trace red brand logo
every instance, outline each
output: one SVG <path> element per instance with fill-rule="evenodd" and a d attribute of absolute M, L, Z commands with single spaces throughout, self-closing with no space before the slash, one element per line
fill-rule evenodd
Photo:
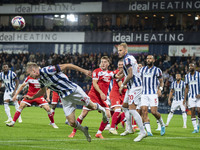
<path fill-rule="evenodd" d="M 182 49 L 181 50 L 182 53 L 186 53 L 187 51 L 188 50 L 184 48 Z"/>

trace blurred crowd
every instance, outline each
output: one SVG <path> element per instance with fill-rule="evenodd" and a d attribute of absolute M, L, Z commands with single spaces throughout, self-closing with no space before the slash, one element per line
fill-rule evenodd
<path fill-rule="evenodd" d="M 183 26 L 180 24 L 171 24 L 173 23 L 167 24 L 160 24 L 160 26 L 158 28 L 156 24 L 151 24 L 147 23 L 143 25 L 142 24 L 130 25 L 115 25 L 107 26 L 109 25 L 96 26 L 91 23 L 90 25 L 81 25 L 73 26 L 65 25 L 67 26 L 58 25 L 60 26 L 54 25 L 52 29 L 47 28 L 43 25 L 39 26 L 34 26 L 27 23 L 25 29 L 24 27 L 23 31 L 48 31 L 67 32 L 76 32 L 95 31 L 107 31 L 120 32 L 125 31 L 130 32 L 139 31 L 137 32 L 144 31 L 152 32 L 155 31 L 165 32 L 182 31 L 182 32 L 189 31 L 200 31 L 200 24 L 194 23 L 196 24 L 189 24 L 185 26 Z M 15 30 L 12 26 L 8 25 L 9 26 L 1 25 L 0 26 L 0 31 L 5 31 L 3 32 L 11 31 L 15 31 Z"/>
<path fill-rule="evenodd" d="M 48 54 L 50 55 L 38 53 L 14 54 L 0 53 L 0 63 L 2 69 L 2 64 L 7 63 L 12 71 L 16 72 L 21 84 L 27 76 L 25 71 L 27 62 L 31 61 L 35 62 L 42 67 L 53 64 L 55 59 L 59 59 L 59 63 L 72 63 L 79 66 L 92 71 L 97 68 L 99 68 L 100 58 L 105 55 L 109 56 L 111 63 L 108 70 L 117 70 L 118 55 L 117 53 L 107 54 L 108 53 L 99 54 L 95 53 L 87 54 L 78 54 L 80 53 L 72 54 L 61 55 L 53 54 Z M 194 56 L 182 57 L 170 57 L 166 55 L 154 55 L 155 59 L 155 66 L 159 67 L 163 71 L 163 75 L 164 83 L 165 84 L 162 96 L 160 99 L 160 105 L 167 105 L 167 100 L 169 95 L 170 87 L 171 83 L 175 80 L 175 73 L 181 73 L 183 81 L 185 74 L 189 72 L 188 65 L 190 62 L 194 62 L 196 65 L 198 70 L 200 66 L 200 59 Z M 78 84 L 83 88 L 86 93 L 88 93 L 92 82 L 92 78 L 86 76 L 79 72 L 71 70 L 67 70 L 66 73 L 70 80 L 71 80 Z M 135 56 L 138 62 L 144 66 L 145 65 L 146 54 Z M 1 89 L 1 94 L 3 94 L 3 89 Z"/>

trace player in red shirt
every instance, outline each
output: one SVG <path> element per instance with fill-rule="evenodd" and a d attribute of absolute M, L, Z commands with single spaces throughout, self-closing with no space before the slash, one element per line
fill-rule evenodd
<path fill-rule="evenodd" d="M 100 105 L 106 109 L 107 118 L 109 119 L 111 115 L 110 114 L 109 107 L 106 102 L 106 97 L 111 79 L 113 78 L 113 72 L 108 70 L 108 67 L 110 63 L 109 61 L 110 61 L 108 57 L 107 56 L 103 56 L 101 59 L 100 68 L 96 69 L 93 71 L 92 80 L 92 85 L 90 90 L 88 94 L 92 102 L 100 104 Z M 87 115 L 90 110 L 84 106 L 81 114 L 77 119 L 77 121 L 81 124 L 83 120 Z M 99 138 L 103 139 L 102 132 L 105 128 L 108 123 L 108 121 L 106 122 L 104 122 L 102 121 L 98 131 L 96 135 L 97 138 Z M 74 138 L 73 137 L 75 136 L 76 130 L 75 128 L 70 135 L 68 137 Z"/>
<path fill-rule="evenodd" d="M 114 134 L 118 134 L 117 130 L 116 129 L 117 124 L 124 120 L 125 116 L 124 112 L 122 113 L 121 114 L 122 107 L 121 107 L 123 103 L 123 100 L 125 96 L 126 89 L 123 90 L 122 94 L 119 93 L 119 87 L 121 86 L 122 82 L 124 79 L 123 77 L 121 80 L 117 79 L 113 79 L 113 82 L 112 89 L 109 95 L 109 98 L 106 98 L 110 100 L 111 104 L 111 108 L 114 112 L 114 114 L 112 116 L 112 120 L 111 127 L 109 131 L 110 133 Z M 114 74 L 116 74 L 121 70 L 123 70 L 123 60 L 119 60 L 121 61 L 118 61 L 118 69 L 114 71 Z"/>
<path fill-rule="evenodd" d="M 58 128 L 56 124 L 54 122 L 53 113 L 52 115 L 51 110 L 47 102 L 44 98 L 43 96 L 37 98 L 33 100 L 31 100 L 23 99 L 20 104 L 19 108 L 15 113 L 13 120 L 9 123 L 6 124 L 6 125 L 11 127 L 14 126 L 14 125 L 16 121 L 19 117 L 23 109 L 27 106 L 31 106 L 32 103 L 36 102 L 39 106 L 43 108 L 47 111 L 49 119 L 50 119 L 52 127 L 54 128 Z M 36 79 L 30 76 L 28 76 L 25 80 L 24 82 L 19 88 L 13 97 L 13 101 L 15 101 L 17 100 L 17 96 L 23 89 L 26 85 L 29 85 L 29 87 L 27 95 L 32 96 L 36 94 L 40 89 L 40 85 L 38 79 Z"/>

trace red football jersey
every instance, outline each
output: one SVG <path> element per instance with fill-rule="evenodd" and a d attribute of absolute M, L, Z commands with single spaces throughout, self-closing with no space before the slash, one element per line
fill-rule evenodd
<path fill-rule="evenodd" d="M 27 85 L 28 83 L 29 86 L 27 95 L 32 96 L 36 94 L 40 89 L 40 85 L 38 79 L 35 79 L 29 76 L 25 79 L 24 83 Z M 41 97 L 43 97 L 42 95 Z"/>
<path fill-rule="evenodd" d="M 104 71 L 100 68 L 99 68 L 94 70 L 92 75 L 92 79 L 97 80 L 98 80 L 98 83 L 96 83 L 100 86 L 99 87 L 104 94 L 107 95 L 108 90 L 110 82 L 112 79 L 114 74 L 113 71 L 108 71 L 110 70 Z M 95 95 L 99 97 L 100 95 L 95 89 L 93 85 L 94 84 L 92 84 L 91 88 L 88 94 L 89 96 L 91 95 Z"/>
<path fill-rule="evenodd" d="M 123 89 L 122 94 L 122 96 L 119 92 L 119 90 L 118 79 L 114 79 L 113 82 L 112 91 L 111 89 L 110 95 L 110 99 L 114 98 L 116 98 L 114 99 L 120 98 L 122 98 L 120 97 L 125 95 L 126 89 Z M 114 74 L 116 74 L 120 71 L 118 69 L 114 71 Z M 126 78 L 124 77 L 121 79 L 123 83 L 124 80 Z"/>

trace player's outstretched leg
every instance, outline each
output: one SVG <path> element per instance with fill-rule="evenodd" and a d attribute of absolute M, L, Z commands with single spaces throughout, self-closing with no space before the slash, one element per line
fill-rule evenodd
<path fill-rule="evenodd" d="M 22 110 L 28 105 L 24 103 L 20 103 L 20 106 L 17 111 L 16 111 L 12 121 L 6 124 L 7 126 L 12 127 L 13 127 L 15 123 L 20 116 L 22 111 Z"/>
<path fill-rule="evenodd" d="M 167 121 L 165 126 L 168 127 L 169 124 L 173 116 L 173 112 L 170 112 L 168 115 Z"/>
<path fill-rule="evenodd" d="M 63 109 L 65 113 L 67 120 L 68 118 L 69 124 L 70 126 L 74 128 L 83 132 L 88 142 L 91 142 L 91 136 L 90 136 L 88 131 L 88 127 L 83 127 L 77 120 L 76 122 L 75 115 L 75 107 L 73 111 L 74 112 L 69 111 L 68 107 L 63 107 Z"/>
<path fill-rule="evenodd" d="M 81 125 L 82 123 L 82 122 L 85 116 L 87 115 L 88 111 L 83 109 L 81 114 L 77 119 L 77 120 Z M 73 129 L 72 133 L 67 137 L 72 138 L 75 136 L 77 129 L 73 128 Z M 84 117 L 81 116 L 84 115 Z"/>
<path fill-rule="evenodd" d="M 143 125 L 141 116 L 139 114 L 136 110 L 132 109 L 130 109 L 130 113 L 134 118 L 140 130 L 140 134 L 134 139 L 134 142 L 139 142 L 140 141 L 147 136 L 147 134 L 145 130 Z"/>
<path fill-rule="evenodd" d="M 86 125 L 85 127 L 81 126 L 81 124 L 77 121 L 76 120 L 76 124 L 75 128 L 82 131 L 84 134 L 88 142 L 91 142 L 91 137 L 88 131 L 88 127 Z"/>
<path fill-rule="evenodd" d="M 133 129 L 132 128 L 131 120 L 131 116 L 129 111 L 128 108 L 122 107 L 125 114 L 126 120 L 126 126 L 127 126 L 125 131 L 119 135 L 123 136 L 127 136 L 126 135 L 134 133 Z"/>
<path fill-rule="evenodd" d="M 16 111 L 20 108 L 19 107 L 18 101 L 14 101 L 14 103 Z M 21 114 L 18 119 L 18 122 L 21 123 L 22 123 L 22 119 Z"/>
<path fill-rule="evenodd" d="M 103 116 L 102 120 L 104 121 L 102 122 L 106 123 L 108 120 L 107 113 L 106 115 L 106 110 L 101 106 L 97 103 L 93 103 L 91 100 L 89 104 L 87 105 L 89 106 L 85 106 L 88 108 L 93 110 L 97 110 L 101 112 Z"/>
<path fill-rule="evenodd" d="M 23 110 L 20 109 L 16 111 L 14 117 L 12 121 L 8 123 L 6 123 L 7 126 L 12 127 L 13 127 L 15 123 L 21 114 L 21 111 Z"/>

